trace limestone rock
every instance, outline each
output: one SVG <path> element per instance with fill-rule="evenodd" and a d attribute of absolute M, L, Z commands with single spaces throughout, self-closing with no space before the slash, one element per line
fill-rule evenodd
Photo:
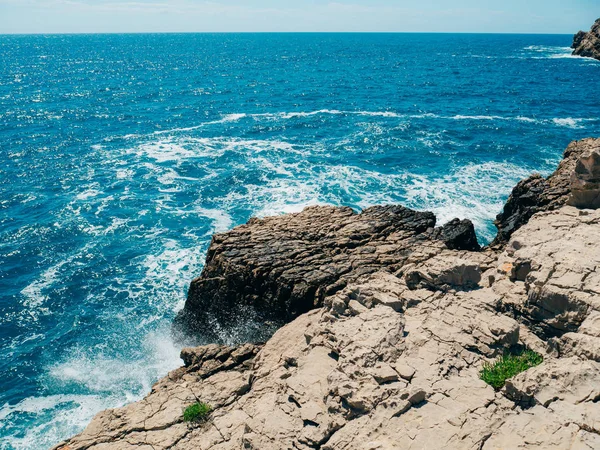
<path fill-rule="evenodd" d="M 571 197 L 568 204 L 581 208 L 586 208 L 595 209 L 600 207 L 600 139 L 584 153 L 579 157 L 574 170 L 571 176 Z"/>
<path fill-rule="evenodd" d="M 505 277 L 512 278 L 518 271 L 521 282 L 515 277 L 515 283 L 506 283 L 502 281 L 502 270 L 498 274 L 498 280 L 494 285 L 494 290 L 504 297 L 504 305 L 535 325 L 536 329 L 547 337 L 560 336 L 567 332 L 577 332 L 593 333 L 597 324 L 594 312 L 600 311 L 600 277 L 597 272 L 600 267 L 600 248 L 596 242 L 600 233 L 600 210 L 580 210 L 566 205 L 563 209 L 536 214 L 530 222 L 515 233 L 499 258 L 499 268 L 510 266 L 514 269 Z M 590 317 L 587 327 L 581 327 L 588 317 Z M 512 295 L 505 287 L 511 285 Z"/>
<path fill-rule="evenodd" d="M 600 60 L 600 18 L 593 25 L 589 32 L 579 31 L 574 37 L 572 46 L 573 50 L 573 55 L 575 55 L 594 58 Z"/>

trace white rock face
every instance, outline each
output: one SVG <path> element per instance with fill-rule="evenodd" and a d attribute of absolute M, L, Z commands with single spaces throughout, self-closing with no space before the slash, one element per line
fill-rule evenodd
<path fill-rule="evenodd" d="M 146 399 L 123 408 L 100 412 L 84 432 L 55 448 L 63 450 L 138 449 L 326 449 L 598 449 L 600 443 L 600 211 L 565 208 L 536 215 L 512 237 L 503 253 L 455 251 L 440 248 L 435 258 L 407 267 L 399 274 L 376 272 L 325 299 L 323 307 L 305 314 L 280 329 L 263 347 L 248 345 L 236 349 L 214 346 L 183 350 L 186 366 L 173 372 L 156 384 Z M 544 363 L 515 377 L 498 393 L 478 378 L 483 363 L 499 356 L 505 346 L 523 344 L 543 354 Z M 183 409 L 200 399 L 215 407 L 209 421 L 191 426 L 182 420 Z M 446 289 L 431 288 L 446 279 Z"/>
<path fill-rule="evenodd" d="M 579 157 L 574 171 L 571 176 L 571 197 L 568 204 L 578 207 L 595 209 L 600 207 L 600 141 L 594 140 L 587 151 Z"/>

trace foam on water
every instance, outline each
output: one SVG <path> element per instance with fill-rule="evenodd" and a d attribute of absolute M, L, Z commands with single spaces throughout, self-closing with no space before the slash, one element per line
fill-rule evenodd
<path fill-rule="evenodd" d="M 518 181 L 530 175 L 532 170 L 525 167 L 507 163 L 491 163 L 473 164 L 456 170 L 451 174 L 438 178 L 417 175 L 409 177 L 411 181 L 406 188 L 407 206 L 421 208 L 434 212 L 440 225 L 445 223 L 457 217 L 461 219 L 468 218 L 473 222 L 479 237 L 488 242 L 494 238 L 495 230 L 490 225 L 502 208 L 507 194 Z"/>
<path fill-rule="evenodd" d="M 96 349 L 91 350 L 83 347 L 72 349 L 65 360 L 49 367 L 47 383 L 63 385 L 67 388 L 71 385 L 82 387 L 92 395 L 107 393 L 119 392 L 124 396 L 123 403 L 135 400 L 142 394 L 149 392 L 156 378 L 181 365 L 179 357 L 179 346 L 173 342 L 168 329 L 150 333 L 141 341 L 140 358 L 136 360 L 105 355 Z"/>
<path fill-rule="evenodd" d="M 198 206 L 194 208 L 194 212 L 200 216 L 205 217 L 211 220 L 213 224 L 209 233 L 211 235 L 215 233 L 220 233 L 228 230 L 232 228 L 233 222 L 232 216 L 226 212 L 222 210 L 205 208 Z"/>
<path fill-rule="evenodd" d="M 581 60 L 586 60 L 578 56 L 572 55 L 573 50 L 571 47 L 559 46 L 554 46 L 532 45 L 533 46 L 528 46 L 523 49 L 526 53 L 530 55 L 529 58 L 534 59 L 554 59 L 573 58 L 577 58 Z"/>
<path fill-rule="evenodd" d="M 22 400 L 15 405 L 5 404 L 0 410 L 0 431 L 7 434 L 0 443 L 0 450 L 26 450 L 51 448 L 66 437 L 80 431 L 98 411 L 117 405 L 122 400 L 116 396 L 59 394 L 59 395 L 29 397 Z M 22 431 L 19 426 L 19 422 L 35 416 L 41 419 L 37 424 L 31 425 Z"/>
<path fill-rule="evenodd" d="M 572 128 L 582 128 L 582 122 L 586 120 L 584 119 L 566 118 L 555 118 L 551 120 L 555 124 L 559 126 L 567 127 Z"/>
<path fill-rule="evenodd" d="M 108 408 L 121 406 L 127 403 L 137 400 L 148 392 L 158 377 L 181 365 L 181 361 L 178 356 L 180 348 L 172 340 L 168 329 L 148 334 L 141 343 L 142 351 L 138 360 L 111 357 L 83 347 L 72 350 L 65 360 L 49 366 L 46 373 L 44 383 L 55 389 L 66 391 L 85 389 L 86 394 L 63 394 L 26 398 L 15 405 L 6 404 L 0 408 L 0 429 L 17 427 L 20 420 L 26 417 L 38 416 L 37 424 L 3 442 L 0 447 L 27 450 L 38 448 L 48 448 L 56 444 L 65 437 L 76 433 L 89 422 L 98 411 Z"/>

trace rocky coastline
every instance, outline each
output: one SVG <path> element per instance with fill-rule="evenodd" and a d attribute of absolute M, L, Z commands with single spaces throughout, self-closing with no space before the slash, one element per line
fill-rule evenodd
<path fill-rule="evenodd" d="M 600 208 L 600 138 L 571 142 L 557 171 L 548 178 L 535 175 L 518 183 L 497 220 L 498 235 L 491 245 L 480 248 L 471 222 L 457 219 L 437 228 L 435 215 L 398 206 L 376 206 L 355 214 L 350 208 L 310 207 L 300 213 L 252 220 L 246 224 L 213 237 L 201 276 L 192 281 L 185 307 L 176 320 L 175 329 L 182 333 L 209 332 L 217 326 L 234 326 L 250 317 L 278 329 L 265 343 L 247 343 L 234 348 L 218 343 L 181 350 L 184 365 L 159 381 L 142 401 L 99 413 L 82 433 L 56 446 L 55 450 L 278 449 L 523 449 L 600 449 Z M 542 363 L 513 377 L 497 391 L 480 379 L 480 369 L 510 348 L 530 348 L 544 357 Z M 191 424 L 183 420 L 184 409 L 195 402 L 205 402 L 213 408 L 207 420 Z"/>
<path fill-rule="evenodd" d="M 572 54 L 578 56 L 594 58 L 600 61 L 600 18 L 592 25 L 590 32 L 580 31 L 574 36 L 572 47 L 574 49 Z"/>

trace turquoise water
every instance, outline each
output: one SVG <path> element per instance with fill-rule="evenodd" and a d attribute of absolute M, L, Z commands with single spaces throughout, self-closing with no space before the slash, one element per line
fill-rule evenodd
<path fill-rule="evenodd" d="M 139 399 L 157 379 L 179 365 L 179 344 L 172 342 L 168 325 L 183 304 L 189 281 L 200 273 L 210 235 L 259 216 L 295 211 L 312 204 L 348 205 L 358 209 L 381 203 L 400 203 L 414 208 L 434 210 L 442 222 L 457 216 L 472 219 L 483 242 L 494 236 L 493 220 L 516 181 L 534 172 L 552 172 L 569 140 L 600 135 L 600 62 L 568 56 L 571 36 L 512 35 L 344 34 L 175 34 L 161 35 L 0 36 L 0 449 L 43 449 L 82 429 L 97 411 Z M 230 343 L 244 339 L 246 330 L 222 331 L 222 338 Z"/>

